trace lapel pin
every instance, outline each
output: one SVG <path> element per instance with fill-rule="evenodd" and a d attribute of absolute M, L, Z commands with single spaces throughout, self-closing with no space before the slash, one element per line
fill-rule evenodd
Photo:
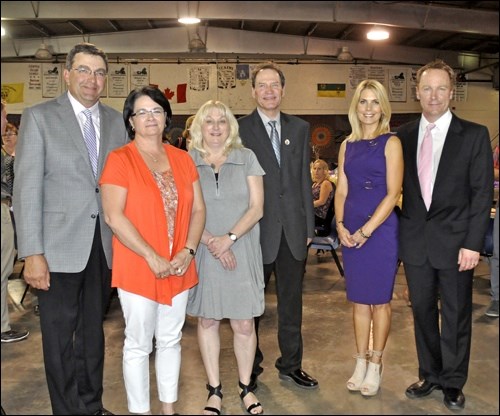
<path fill-rule="evenodd" d="M 289 139 L 285 139 L 284 143 L 286 144 L 284 145 L 289 145 L 290 144 L 290 140 Z"/>

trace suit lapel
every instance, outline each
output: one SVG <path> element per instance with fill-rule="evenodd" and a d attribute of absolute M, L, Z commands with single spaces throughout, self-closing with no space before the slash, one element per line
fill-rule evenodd
<path fill-rule="evenodd" d="M 408 156 L 407 161 L 408 166 L 405 166 L 405 169 L 408 169 L 409 175 L 413 180 L 415 188 L 420 190 L 420 184 L 418 178 L 417 156 L 418 140 L 418 131 L 419 127 L 420 119 L 418 119 L 408 128 L 407 143 L 406 148 L 408 152 Z"/>
<path fill-rule="evenodd" d="M 447 174 L 450 170 L 452 166 L 457 160 L 457 156 L 463 147 L 463 142 L 465 138 L 462 134 L 462 128 L 459 119 L 454 115 L 451 122 L 446 136 L 436 176 L 433 193 L 439 194 L 441 188 L 447 185 L 448 176 Z"/>
<path fill-rule="evenodd" d="M 88 154 L 88 151 L 82 134 L 80 125 L 77 119 L 70 101 L 66 94 L 61 95 L 58 100 L 58 101 L 61 106 L 61 124 L 67 131 L 67 136 L 69 140 L 72 140 L 78 150 L 87 161 L 91 172 L 92 171 Z"/>
<path fill-rule="evenodd" d="M 252 126 L 253 134 L 257 141 L 259 141 L 258 145 L 260 146 L 264 155 L 271 160 L 272 160 L 277 167 L 278 163 L 268 133 L 257 110 L 252 113 L 252 119 L 253 121 Z M 262 140 L 258 139 L 262 138 Z"/>

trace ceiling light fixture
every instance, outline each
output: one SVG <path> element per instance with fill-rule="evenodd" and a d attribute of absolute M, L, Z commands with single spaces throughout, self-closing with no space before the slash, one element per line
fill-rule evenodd
<path fill-rule="evenodd" d="M 196 10 L 193 14 L 191 11 L 191 1 L 184 2 L 177 2 L 177 12 L 179 17 L 178 22 L 183 24 L 190 25 L 197 24 L 201 21 L 198 17 L 199 5 L 200 1 L 197 1 L 193 8 Z"/>
<path fill-rule="evenodd" d="M 389 38 L 389 32 L 383 27 L 375 25 L 367 34 L 367 39 L 372 40 L 376 40 L 376 41 L 380 40 L 384 40 Z"/>
<path fill-rule="evenodd" d="M 201 20 L 199 18 L 195 17 L 183 17 L 178 19 L 178 22 L 183 24 L 187 24 L 187 25 L 200 23 Z"/>
<path fill-rule="evenodd" d="M 52 54 L 45 43 L 43 41 L 39 48 L 35 53 L 34 57 L 41 60 L 45 60 L 52 59 Z"/>
<path fill-rule="evenodd" d="M 352 54 L 349 50 L 349 47 L 345 46 L 343 46 L 341 52 L 338 54 L 337 59 L 337 60 L 347 62 L 353 61 L 354 58 Z"/>

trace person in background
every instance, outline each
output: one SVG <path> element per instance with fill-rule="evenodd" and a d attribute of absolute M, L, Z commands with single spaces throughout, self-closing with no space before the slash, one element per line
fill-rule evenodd
<path fill-rule="evenodd" d="M 181 358 L 181 340 L 189 289 L 198 283 L 197 271 L 193 260 L 205 225 L 205 207 L 196 168 L 188 153 L 163 142 L 171 119 L 171 110 L 168 100 L 158 88 L 148 86 L 132 90 L 124 103 L 123 119 L 132 142 L 110 153 L 100 180 L 105 218 L 113 232 L 113 267 L 112 286 L 117 288 L 125 322 L 125 337 L 123 351 L 123 372 L 129 412 L 141 414 L 151 414 L 149 380 L 150 355 L 153 349 L 153 337 L 156 341 L 156 355 L 155 360 L 158 394 L 161 405 L 161 414 L 174 414 L 174 404 L 177 400 Z"/>
<path fill-rule="evenodd" d="M 465 397 L 462 390 L 467 380 L 471 344 L 473 271 L 479 259 L 489 221 L 493 189 L 493 169 L 489 136 L 487 127 L 458 118 L 449 109 L 456 78 L 453 68 L 438 58 L 417 70 L 416 94 L 422 108 L 422 117 L 400 127 L 397 132 L 402 141 L 405 166 L 403 185 L 403 202 L 400 223 L 400 257 L 404 265 L 413 313 L 420 380 L 406 389 L 406 396 L 413 399 L 423 397 L 438 389 L 443 389 L 445 407 L 459 411 L 465 407 Z"/>
<path fill-rule="evenodd" d="M 182 141 L 179 147 L 184 149 L 188 149 L 191 138 L 190 132 L 190 128 L 195 116 L 196 115 L 190 115 L 186 120 L 185 124 L 185 128 L 182 133 Z"/>
<path fill-rule="evenodd" d="M 353 305 L 353 322 L 357 350 L 355 370 L 346 387 L 351 391 L 358 391 L 364 396 L 375 396 L 379 390 L 383 369 L 382 357 L 390 332 L 392 311 L 390 302 L 392 298 L 398 262 L 398 219 L 394 209 L 400 197 L 403 175 L 403 158 L 400 140 L 390 130 L 391 109 L 386 90 L 380 82 L 369 79 L 361 82 L 356 89 L 348 113 L 352 133 L 342 142 L 339 153 L 338 181 L 335 202 L 336 223 L 342 250 L 345 273 L 347 298 Z M 370 339 L 373 343 L 371 352 L 369 348 Z"/>
<path fill-rule="evenodd" d="M 12 274 L 16 255 L 15 232 L 12 220 L 11 212 L 13 189 L 12 190 L 14 173 L 13 168 L 14 155 L 12 150 L 16 146 L 8 146 L 12 141 L 12 136 L 6 134 L 8 125 L 6 104 L 2 99 L 1 104 L 1 128 L 2 140 L 1 163 L 1 272 L 1 343 L 8 343 L 17 342 L 26 339 L 29 335 L 29 331 L 25 329 L 12 329 L 10 323 L 8 307 L 8 278 Z"/>
<path fill-rule="evenodd" d="M 5 157 L 6 164 L 7 180 L 12 196 L 13 193 L 14 171 L 15 149 L 18 137 L 18 130 L 17 126 L 8 122 L 5 134 L 2 138 L 2 152 Z M 30 291 L 32 296 L 32 303 L 34 312 L 36 316 L 39 316 L 39 310 L 38 299 L 36 295 L 36 290 L 30 287 Z M 15 246 L 17 250 L 17 235 L 15 231 L 15 221 L 12 207 L 11 209 L 11 215 L 14 228 L 14 236 Z"/>
<path fill-rule="evenodd" d="M 302 119 L 279 111 L 285 92 L 285 77 L 281 69 L 273 63 L 264 63 L 256 67 L 252 74 L 252 95 L 256 102 L 257 108 L 250 114 L 239 119 L 240 135 L 244 145 L 255 153 L 260 164 L 266 173 L 264 177 L 264 215 L 260 221 L 261 237 L 265 281 L 266 287 L 273 272 L 276 280 L 276 291 L 278 302 L 278 341 L 281 355 L 275 363 L 280 379 L 291 382 L 300 388 L 313 389 L 318 387 L 318 381 L 309 375 L 302 368 L 303 348 L 302 331 L 302 294 L 304 271 L 304 261 L 307 256 L 307 247 L 314 236 L 314 212 L 311 189 L 312 185 L 310 167 L 310 125 Z M 262 365 L 263 355 L 258 344 L 258 330 L 259 318 L 256 318 L 257 346 L 251 381 L 251 385 L 254 390 L 257 386 L 257 378 L 263 371 Z"/>
<path fill-rule="evenodd" d="M 260 236 L 259 221 L 263 214 L 263 171 L 251 149 L 244 149 L 238 131 L 238 123 L 228 107 L 223 102 L 210 100 L 199 109 L 190 128 L 191 138 L 189 151 L 197 167 L 207 210 L 207 220 L 196 259 L 199 276 L 199 284 L 190 290 L 187 313 L 198 318 L 198 341 L 208 380 L 207 388 L 209 393 L 205 414 L 221 414 L 222 388 L 219 369 L 220 341 L 220 324 L 222 319 L 229 319 L 233 334 L 233 343 L 238 369 L 240 397 L 249 414 L 263 414 L 263 409 L 249 386 L 255 354 L 256 340 L 254 318 L 263 314 L 265 305 L 264 282 Z"/>
<path fill-rule="evenodd" d="M 317 232 L 317 236 L 329 236 L 331 229 L 331 224 L 325 221 L 328 217 L 328 211 L 330 208 L 335 194 L 334 185 L 329 179 L 329 168 L 327 162 L 321 159 L 317 159 L 312 166 L 312 174 L 313 178 L 312 189 L 313 201 L 315 216 L 315 225 Z"/>
<path fill-rule="evenodd" d="M 493 230 L 493 254 L 490 259 L 490 274 L 491 296 L 491 303 L 484 315 L 495 318 L 499 317 L 499 245 L 499 227 L 498 218 L 499 202 L 497 198 L 497 203 L 495 208 L 495 212 Z M 493 153 L 494 178 L 495 182 L 499 180 L 499 145 L 497 144 Z"/>
<path fill-rule="evenodd" d="M 127 135 L 119 112 L 101 103 L 99 98 L 105 87 L 108 65 L 107 55 L 93 44 L 83 43 L 74 46 L 68 53 L 63 75 L 68 90 L 58 98 L 24 109 L 15 157 L 14 210 L 18 240 L 19 257 L 25 259 L 24 277 L 27 283 L 37 289 L 45 368 L 53 414 L 111 414 L 102 404 L 105 343 L 103 324 L 104 313 L 110 296 L 111 231 L 104 221 L 98 178 L 109 152 L 127 142 Z"/>

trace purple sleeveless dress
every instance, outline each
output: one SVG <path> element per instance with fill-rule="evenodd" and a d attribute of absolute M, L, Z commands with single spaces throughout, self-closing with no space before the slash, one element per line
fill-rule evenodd
<path fill-rule="evenodd" d="M 392 298 L 394 284 L 397 271 L 398 251 L 398 219 L 394 210 L 382 225 L 378 227 L 360 249 L 342 247 L 343 262 L 345 271 L 347 297 L 349 301 L 362 304 L 381 304 L 388 303 Z M 393 134 L 388 133 L 371 140 L 364 140 L 346 143 L 344 170 L 348 180 L 348 194 L 345 202 L 344 213 L 344 226 L 352 233 L 364 225 L 373 213 L 387 192 L 386 177 L 386 161 L 384 152 L 387 141 Z"/>

